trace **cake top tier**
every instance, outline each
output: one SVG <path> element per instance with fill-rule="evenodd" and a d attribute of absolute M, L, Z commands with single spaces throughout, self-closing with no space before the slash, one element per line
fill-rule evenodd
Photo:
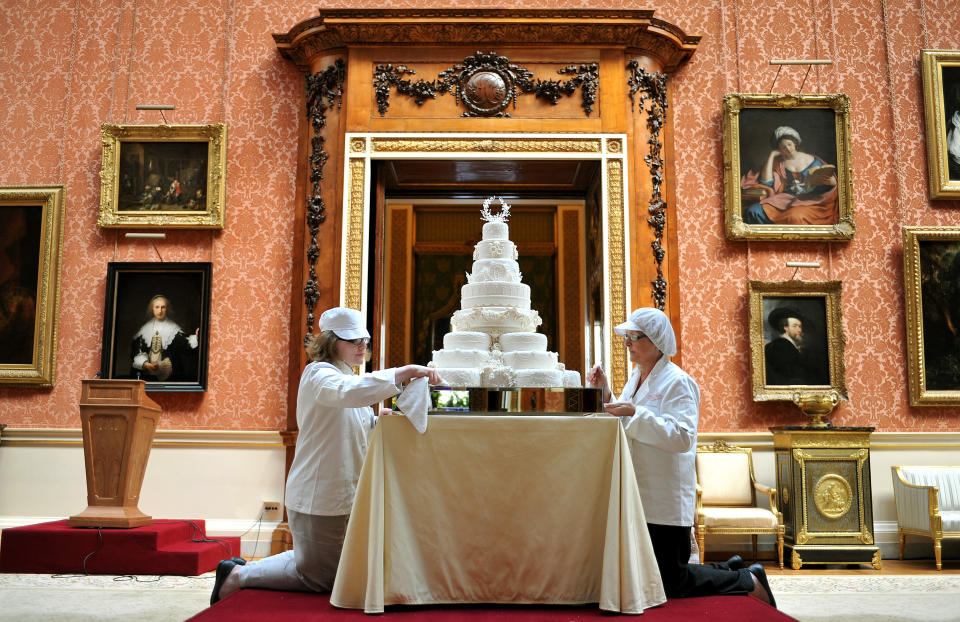
<path fill-rule="evenodd" d="M 482 228 L 482 240 L 509 240 L 509 228 L 507 224 L 503 222 L 485 222 Z"/>

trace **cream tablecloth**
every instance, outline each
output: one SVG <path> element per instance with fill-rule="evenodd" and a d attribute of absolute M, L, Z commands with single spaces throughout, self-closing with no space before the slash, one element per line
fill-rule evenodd
<path fill-rule="evenodd" d="M 392 604 L 505 603 L 576 604 L 598 602 L 601 609 L 635 614 L 666 601 L 644 520 L 644 516 L 624 433 L 613 417 L 527 417 L 431 416 L 427 433 L 421 436 L 403 417 L 385 417 L 377 424 L 361 474 L 331 600 L 335 606 L 379 613 Z"/>

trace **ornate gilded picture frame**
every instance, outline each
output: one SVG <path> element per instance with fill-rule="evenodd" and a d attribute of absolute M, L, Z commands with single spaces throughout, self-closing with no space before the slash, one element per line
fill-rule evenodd
<path fill-rule="evenodd" d="M 105 228 L 152 229 L 222 229 L 224 225 L 224 182 L 226 151 L 226 126 L 222 124 L 200 125 L 119 125 L 103 124 L 101 128 L 102 141 L 101 200 L 98 224 Z"/>
<path fill-rule="evenodd" d="M 841 281 L 811 282 L 792 280 L 779 282 L 753 281 L 748 282 L 750 354 L 752 392 L 754 401 L 793 400 L 796 392 L 836 392 L 839 399 L 847 399 L 844 364 L 844 339 L 841 314 Z"/>
<path fill-rule="evenodd" d="M 850 240 L 855 232 L 850 164 L 850 99 L 844 94 L 798 95 L 736 93 L 725 95 L 723 102 L 723 129 L 725 220 L 726 236 L 731 240 Z"/>
<path fill-rule="evenodd" d="M 26 187 L 8 186 L 0 187 L 0 385 L 50 387 L 54 385 L 57 348 L 57 329 L 62 229 L 64 210 L 64 185 Z"/>
<path fill-rule="evenodd" d="M 146 391 L 170 391 L 193 392 L 206 391 L 212 263 L 208 262 L 188 263 L 165 262 L 139 263 L 110 262 L 108 266 L 101 366 L 101 378 L 140 379 L 146 381 Z"/>
<path fill-rule="evenodd" d="M 921 59 L 929 190 L 932 199 L 960 199 L 960 50 L 921 50 Z"/>
<path fill-rule="evenodd" d="M 960 308 L 956 305 L 960 297 L 960 227 L 903 227 L 903 256 L 904 266 L 909 398 L 911 406 L 960 406 L 960 334 L 956 331 L 960 323 Z"/>

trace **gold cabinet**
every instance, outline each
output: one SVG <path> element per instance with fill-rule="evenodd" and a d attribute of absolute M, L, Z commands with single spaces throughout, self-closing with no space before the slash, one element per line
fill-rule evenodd
<path fill-rule="evenodd" d="M 792 569 L 798 569 L 805 564 L 828 564 L 871 563 L 875 569 L 881 569 L 881 556 L 874 537 L 869 452 L 869 437 L 874 427 L 845 427 L 815 428 L 800 426 L 773 427 L 779 509 L 784 516 L 785 530 L 784 546 L 788 549 Z"/>

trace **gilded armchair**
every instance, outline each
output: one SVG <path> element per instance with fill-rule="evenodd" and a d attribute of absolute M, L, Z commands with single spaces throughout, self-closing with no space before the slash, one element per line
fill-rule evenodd
<path fill-rule="evenodd" d="M 757 559 L 757 535 L 762 534 L 776 535 L 779 568 L 783 568 L 784 523 L 782 514 L 777 507 L 775 489 L 756 482 L 753 465 L 751 449 L 729 445 L 722 439 L 711 444 L 698 445 L 696 458 L 697 488 L 695 528 L 702 563 L 705 555 L 707 535 L 751 535 L 753 548 L 753 558 Z M 756 496 L 758 492 L 768 496 L 770 509 L 757 507 Z"/>
<path fill-rule="evenodd" d="M 916 467 L 892 466 L 892 474 L 898 525 L 899 559 L 903 559 L 905 536 L 909 534 L 926 536 L 933 540 L 936 566 L 937 570 L 942 570 L 942 538 L 960 538 L 960 466 L 930 466 Z"/>

